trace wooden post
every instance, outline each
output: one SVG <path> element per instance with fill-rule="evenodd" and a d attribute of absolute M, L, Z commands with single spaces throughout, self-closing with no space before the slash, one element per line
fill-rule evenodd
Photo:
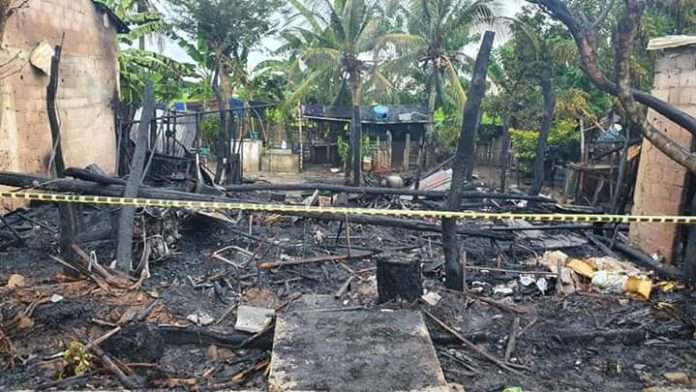
<path fill-rule="evenodd" d="M 362 154 L 361 150 L 362 138 L 362 127 L 360 110 L 360 106 L 355 105 L 353 108 L 351 127 L 351 144 L 353 155 L 352 169 L 353 175 L 353 186 L 360 186 L 361 182 L 362 164 Z"/>
<path fill-rule="evenodd" d="M 390 131 L 386 131 L 387 139 L 387 156 L 388 154 L 387 161 L 390 169 L 391 169 L 393 165 L 392 158 L 392 143 L 393 139 L 392 135 Z"/>
<path fill-rule="evenodd" d="M 47 112 L 52 139 L 54 152 L 53 157 L 55 177 L 61 178 L 65 177 L 65 163 L 62 148 L 60 125 L 57 114 L 56 99 L 59 86 L 60 74 L 60 64 L 62 52 L 63 39 L 61 39 L 61 45 L 55 47 L 55 52 L 51 62 L 51 70 L 49 83 L 47 87 Z M 72 246 L 77 243 L 80 222 L 78 210 L 75 205 L 59 203 L 58 207 L 60 222 L 60 246 L 63 257 L 68 260 L 77 258 Z M 72 273 L 72 270 L 66 270 L 67 273 Z"/>
<path fill-rule="evenodd" d="M 510 138 L 509 128 L 507 121 L 504 121 L 503 126 L 503 132 L 501 144 L 501 149 L 499 159 L 501 165 L 500 176 L 500 189 L 503 193 L 507 192 L 507 179 L 509 160 Z"/>
<path fill-rule="evenodd" d="M 142 174 L 144 169 L 147 147 L 148 128 L 153 114 L 154 101 L 152 81 L 146 83 L 144 105 L 141 120 L 139 125 L 135 151 L 133 159 L 132 169 L 123 196 L 130 198 L 138 196 L 138 190 L 141 184 Z M 116 264 L 119 269 L 128 272 L 132 266 L 132 254 L 133 228 L 135 213 L 135 207 L 123 207 L 120 213 L 118 227 L 118 238 Z"/>
<path fill-rule="evenodd" d="M 684 261 L 684 274 L 685 280 L 691 283 L 696 283 L 696 225 L 690 225 L 688 231 L 688 238 Z M 691 208 L 690 215 L 696 215 L 696 193 L 691 200 Z"/>
<path fill-rule="evenodd" d="M 479 123 L 479 111 L 482 99 L 485 94 L 487 71 L 495 34 L 489 30 L 484 35 L 480 50 L 475 65 L 466 105 L 464 109 L 463 124 L 453 167 L 453 174 L 450 192 L 447 201 L 447 210 L 454 211 L 459 209 L 462 201 L 465 184 L 472 176 L 474 159 L 473 154 L 475 137 Z M 460 252 L 457 233 L 457 222 L 453 219 L 442 219 L 443 235 L 443 245 L 446 263 L 446 286 L 451 289 L 460 291 L 464 290 L 463 279 L 463 270 L 460 260 Z"/>
<path fill-rule="evenodd" d="M 425 146 L 425 139 L 422 134 L 419 141 L 419 146 L 417 160 L 417 169 L 414 187 L 414 189 L 418 190 L 420 186 L 420 182 L 422 173 L 425 165 L 425 153 L 426 155 Z"/>
<path fill-rule="evenodd" d="M 403 160 L 402 167 L 404 171 L 408 171 L 410 162 L 411 139 L 411 137 L 410 133 L 406 133 L 405 138 L 405 145 L 403 155 Z"/>
<path fill-rule="evenodd" d="M 298 105 L 298 110 L 299 132 L 299 171 L 303 173 L 304 161 L 304 154 L 303 145 L 304 147 L 303 138 L 303 118 L 302 109 L 301 105 Z"/>
<path fill-rule="evenodd" d="M 416 260 L 400 260 L 394 259 L 395 255 L 389 256 L 384 255 L 377 260 L 377 270 L 376 272 L 378 284 L 378 302 L 383 303 L 395 300 L 403 300 L 408 302 L 412 302 L 420 298 L 423 293 L 420 262 Z"/>
<path fill-rule="evenodd" d="M 537 195 L 541 192 L 545 177 L 545 156 L 547 144 L 553 121 L 556 102 L 553 86 L 552 71 L 549 66 L 541 70 L 541 84 L 543 93 L 544 107 L 544 113 L 541 124 L 536 149 L 536 153 L 534 167 L 534 174 L 533 183 L 529 193 L 531 195 Z"/>

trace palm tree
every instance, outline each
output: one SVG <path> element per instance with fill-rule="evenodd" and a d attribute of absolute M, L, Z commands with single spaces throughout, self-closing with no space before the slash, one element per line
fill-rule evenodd
<path fill-rule="evenodd" d="M 470 60 L 463 52 L 463 48 L 468 44 L 473 42 L 472 28 L 493 20 L 498 0 L 440 0 L 436 1 L 420 0 L 410 0 L 408 6 L 398 5 L 399 10 L 406 18 L 405 31 L 388 34 L 382 37 L 379 47 L 384 48 L 390 44 L 402 54 L 396 61 L 404 68 L 411 67 L 415 64 L 419 65 L 419 71 L 425 72 L 427 81 L 426 85 L 428 108 L 431 122 L 426 133 L 432 134 L 432 117 L 437 105 L 437 101 L 444 102 L 447 84 L 449 92 L 454 98 L 457 107 L 462 108 L 466 100 L 466 94 L 460 79 L 459 69 L 461 64 Z"/>
<path fill-rule="evenodd" d="M 531 15 L 529 10 L 525 10 L 523 14 L 518 16 L 518 23 L 513 24 L 513 30 L 516 36 L 516 44 L 519 61 L 523 63 L 522 72 L 524 76 L 538 81 L 542 91 L 543 101 L 543 114 L 540 125 L 534 167 L 534 176 L 532 186 L 529 191 L 529 195 L 538 195 L 541 191 L 545 176 L 545 159 L 548 139 L 554 120 L 557 102 L 557 96 L 554 85 L 554 67 L 566 65 L 574 62 L 577 57 L 576 47 L 570 36 L 556 25 L 546 23 L 546 18 L 539 12 Z M 569 97 L 566 91 L 564 97 Z"/>
<path fill-rule="evenodd" d="M 303 26 L 293 27 L 286 32 L 286 41 L 291 40 L 295 45 L 301 44 L 296 53 L 299 63 L 298 68 L 305 67 L 310 70 L 309 76 L 296 89 L 290 99 L 300 98 L 319 81 L 330 75 L 340 82 L 338 97 L 344 96 L 349 93 L 353 111 L 351 123 L 351 138 L 353 183 L 359 186 L 361 179 L 361 144 L 362 136 L 360 114 L 360 107 L 366 74 L 370 75 L 369 80 L 387 81 L 379 73 L 376 62 L 367 59 L 367 54 L 373 53 L 379 37 L 385 32 L 379 18 L 380 12 L 379 2 L 374 0 L 323 0 L 322 2 L 305 5 L 301 0 L 289 0 L 305 23 Z M 314 4 L 314 9 L 309 8 Z"/>

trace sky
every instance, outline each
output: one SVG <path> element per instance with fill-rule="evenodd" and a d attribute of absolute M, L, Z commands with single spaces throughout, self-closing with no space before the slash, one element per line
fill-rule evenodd
<path fill-rule="evenodd" d="M 262 41 L 257 49 L 250 53 L 248 66 L 250 71 L 260 62 L 272 57 L 271 53 L 281 45 L 280 41 L 275 37 L 267 37 Z M 167 56 L 181 62 L 194 63 L 187 54 L 174 42 L 170 40 L 165 40 L 165 44 L 162 52 Z M 524 0 L 498 0 L 502 16 L 511 17 L 521 10 L 522 6 L 526 3 Z M 471 45 L 465 49 L 465 52 L 473 57 L 476 53 L 478 45 Z M 147 43 L 148 49 L 158 51 L 156 43 Z M 504 42 L 506 37 L 499 35 L 499 39 L 496 40 L 496 45 L 500 45 Z M 278 27 L 283 26 L 285 22 L 280 14 L 278 18 Z"/>

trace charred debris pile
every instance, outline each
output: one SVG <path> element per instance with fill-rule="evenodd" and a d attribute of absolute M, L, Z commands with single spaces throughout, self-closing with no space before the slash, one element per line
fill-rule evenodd
<path fill-rule="evenodd" d="M 379 310 L 404 308 L 422 310 L 448 380 L 479 391 L 514 385 L 545 387 L 565 385 L 547 375 L 566 366 L 553 360 L 560 347 L 572 347 L 563 355 L 574 357 L 585 348 L 606 344 L 641 348 L 623 357 L 602 351 L 592 358 L 611 368 L 598 370 L 596 363 L 570 377 L 566 390 L 584 390 L 599 381 L 585 378 L 588 373 L 612 373 L 620 385 L 635 387 L 648 364 L 636 371 L 634 357 L 666 345 L 689 347 L 693 324 L 678 292 L 680 273 L 627 245 L 624 225 L 533 223 L 522 221 L 462 221 L 456 225 L 463 291 L 454 290 L 444 256 L 442 226 L 435 220 L 321 213 L 276 214 L 264 212 L 134 208 L 130 230 L 122 231 L 123 208 L 111 206 L 73 205 L 76 227 L 66 229 L 64 214 L 51 204 L 39 204 L 4 215 L 0 235 L 2 294 L 0 326 L 0 357 L 6 372 L 2 382 L 6 387 L 67 388 L 90 386 L 135 388 L 170 387 L 193 389 L 266 388 L 276 315 L 299 310 Z M 284 185 L 256 183 L 222 187 L 211 182 L 194 163 L 187 171 L 158 177 L 156 187 L 151 176 L 131 196 L 190 201 L 217 201 L 418 210 L 446 210 L 447 192 L 376 187 L 386 182 L 368 175 L 365 187 L 310 183 Z M 93 168 L 65 170 L 66 178 L 52 179 L 13 173 L 0 173 L 0 184 L 26 190 L 121 197 L 128 192 L 129 182 L 107 176 Z M 461 209 L 481 212 L 601 213 L 585 207 L 564 206 L 546 197 L 531 197 L 522 193 L 502 194 L 472 182 L 462 194 Z M 129 251 L 126 269 L 118 257 L 118 248 L 125 242 Z M 484 377 L 488 372 L 501 372 L 500 380 Z M 154 167 L 161 174 L 168 167 Z"/>

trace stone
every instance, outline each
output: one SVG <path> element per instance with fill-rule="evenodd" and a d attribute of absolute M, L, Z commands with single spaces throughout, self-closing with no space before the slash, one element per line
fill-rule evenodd
<path fill-rule="evenodd" d="M 16 288 L 20 288 L 25 286 L 25 280 L 24 276 L 18 274 L 14 274 L 12 275 L 11 275 L 7 283 L 6 287 L 11 289 Z"/>
<path fill-rule="evenodd" d="M 46 75 L 50 75 L 52 59 L 54 55 L 54 49 L 47 41 L 41 41 L 38 45 L 31 53 L 30 62 L 33 66 L 41 71 Z"/>
<path fill-rule="evenodd" d="M 264 330 L 271 322 L 276 312 L 272 309 L 256 307 L 245 305 L 239 305 L 237 312 L 237 320 L 235 326 L 235 330 L 252 333 L 258 333 Z"/>
<path fill-rule="evenodd" d="M 669 382 L 677 384 L 681 384 L 685 385 L 690 384 L 690 379 L 688 375 L 686 373 L 682 372 L 668 372 L 663 375 Z"/>
<path fill-rule="evenodd" d="M 215 321 L 208 313 L 202 311 L 198 311 L 196 312 L 191 314 L 187 316 L 187 320 L 195 324 L 202 326 L 207 326 L 211 324 Z"/>
<path fill-rule="evenodd" d="M 274 392 L 305 391 L 336 391 L 353 392 L 369 390 L 376 391 L 401 391 L 446 392 L 450 390 L 445 379 L 421 312 L 398 311 L 360 310 L 356 311 L 311 311 L 287 313 L 279 316 L 276 325 L 269 380 L 269 391 Z"/>

